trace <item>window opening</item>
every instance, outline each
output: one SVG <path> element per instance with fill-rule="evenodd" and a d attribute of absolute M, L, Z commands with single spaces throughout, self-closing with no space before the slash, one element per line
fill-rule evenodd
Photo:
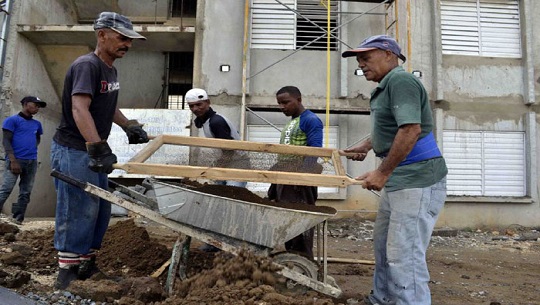
<path fill-rule="evenodd" d="M 171 16 L 174 17 L 182 17 L 195 18 L 196 16 L 197 1 L 195 0 L 173 0 L 172 3 Z"/>
<path fill-rule="evenodd" d="M 467 0 L 441 0 L 441 29 L 443 54 L 450 54 L 517 58 L 521 57 L 520 5 L 518 0 Z"/>
<path fill-rule="evenodd" d="M 191 89 L 193 85 L 193 68 L 194 52 L 171 52 L 169 55 L 169 68 L 168 87 L 167 96 L 168 94 L 167 105 L 167 109 L 185 109 L 183 97 L 187 91 Z"/>

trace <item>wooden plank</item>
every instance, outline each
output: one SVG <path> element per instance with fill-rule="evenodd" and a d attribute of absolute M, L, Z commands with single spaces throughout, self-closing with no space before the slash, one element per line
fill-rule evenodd
<path fill-rule="evenodd" d="M 128 161 L 130 162 L 143 162 L 145 161 L 155 153 L 163 144 L 163 137 L 161 136 L 155 136 L 157 137 L 152 137 L 153 139 L 143 148 L 134 156 Z"/>
<path fill-rule="evenodd" d="M 168 144 L 192 146 L 226 149 L 237 150 L 241 150 L 261 152 L 285 154 L 290 154 L 304 156 L 327 157 L 331 157 L 334 149 L 317 147 L 299 146 L 280 144 L 274 144 L 258 142 L 231 140 L 197 137 L 188 137 L 176 135 L 163 135 L 163 144 Z"/>
<path fill-rule="evenodd" d="M 171 259 L 168 259 L 162 266 L 158 268 L 155 272 L 151 274 L 151 277 L 156 278 L 157 278 L 163 274 L 163 273 L 168 266 L 169 268 L 170 262 L 171 264 Z"/>
<path fill-rule="evenodd" d="M 345 176 L 298 173 L 275 171 L 263 171 L 236 169 L 209 167 L 202 167 L 179 165 L 150 164 L 129 162 L 124 164 L 117 164 L 113 167 L 122 169 L 129 173 L 159 176 L 167 176 L 189 178 L 202 178 L 218 180 L 248 181 L 255 182 L 262 182 L 295 185 L 317 186 L 338 187 L 345 187 L 352 184 L 360 184 L 363 182 Z"/>
<path fill-rule="evenodd" d="M 344 168 L 341 160 L 341 156 L 339 152 L 338 151 L 334 151 L 332 154 L 332 159 L 336 175 L 342 176 L 346 176 L 346 172 Z"/>

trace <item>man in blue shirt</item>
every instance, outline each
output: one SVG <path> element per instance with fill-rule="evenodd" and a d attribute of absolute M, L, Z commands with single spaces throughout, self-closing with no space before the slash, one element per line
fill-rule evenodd
<path fill-rule="evenodd" d="M 32 117 L 38 113 L 39 109 L 46 107 L 46 103 L 42 101 L 37 97 L 31 96 L 27 96 L 21 100 L 22 107 L 22 111 L 15 115 L 9 117 L 4 121 L 2 126 L 3 134 L 3 144 L 6 156 L 5 161 L 5 169 L 3 177 L 3 183 L 0 189 L 0 211 L 11 193 L 20 175 L 19 192 L 18 201 L 12 205 L 12 220 L 17 224 L 22 224 L 31 193 L 37 168 L 37 150 L 43 130 L 41 123 Z"/>

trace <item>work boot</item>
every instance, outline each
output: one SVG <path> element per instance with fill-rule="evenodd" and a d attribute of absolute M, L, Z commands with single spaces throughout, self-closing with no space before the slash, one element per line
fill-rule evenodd
<path fill-rule="evenodd" d="M 54 289 L 64 290 L 68 287 L 70 283 L 78 278 L 79 265 L 74 265 L 67 268 L 60 268 L 59 271 L 58 276 L 54 285 Z"/>
<path fill-rule="evenodd" d="M 22 221 L 14 217 L 9 217 L 8 220 L 10 222 L 17 225 L 22 225 Z"/>
<path fill-rule="evenodd" d="M 96 257 L 92 255 L 91 259 L 87 260 L 81 260 L 81 261 L 78 272 L 78 279 L 80 280 L 84 280 L 88 279 L 94 275 L 94 274 L 101 273 L 100 269 L 97 267 L 96 262 Z"/>
<path fill-rule="evenodd" d="M 117 282 L 121 281 L 121 277 L 114 276 L 110 276 L 101 271 L 97 266 L 96 261 L 96 256 L 92 256 L 90 260 L 81 260 L 78 272 L 78 280 L 86 280 L 92 278 L 92 280 L 109 280 Z"/>

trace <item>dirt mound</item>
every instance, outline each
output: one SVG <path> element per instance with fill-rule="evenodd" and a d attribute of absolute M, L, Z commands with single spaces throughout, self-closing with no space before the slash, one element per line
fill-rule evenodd
<path fill-rule="evenodd" d="M 137 277 L 150 275 L 170 258 L 170 250 L 164 245 L 150 239 L 148 232 L 143 228 L 136 226 L 133 220 L 129 220 L 116 223 L 108 228 L 102 246 L 102 248 L 99 253 L 97 262 L 100 269 L 110 275 L 125 276 L 133 276 Z"/>
<path fill-rule="evenodd" d="M 229 304 L 248 305 L 257 304 L 290 305 L 314 304 L 321 305 L 335 304 L 329 299 L 323 298 L 313 291 L 303 295 L 280 293 L 276 287 L 284 287 L 285 279 L 274 273 L 279 270 L 272 262 L 270 258 L 260 257 L 246 251 L 241 251 L 238 256 L 232 256 L 223 252 L 215 258 L 213 269 L 202 271 L 185 281 L 177 283 L 175 295 L 156 305 L 196 305 L 205 304 L 222 305 Z"/>
<path fill-rule="evenodd" d="M 170 258 L 172 243 L 163 244 L 151 237 L 147 230 L 130 219 L 110 226 L 104 238 L 103 246 L 98 255 L 97 265 L 108 276 L 104 278 L 94 277 L 85 281 L 74 281 L 67 290 L 85 299 L 91 299 L 97 302 L 111 302 L 116 299 L 118 304 L 142 305 L 146 304 L 161 305 L 239 304 L 296 305 L 308 304 L 325 305 L 333 305 L 332 300 L 313 292 L 302 294 L 281 291 L 278 287 L 284 287 L 285 279 L 276 274 L 277 268 L 268 257 L 257 256 L 250 252 L 242 250 L 238 257 L 226 252 L 210 253 L 199 251 L 195 241 L 190 252 L 187 273 L 188 279 L 184 281 L 177 278 L 173 295 L 168 298 L 164 290 L 167 271 L 157 278 L 148 277 Z M 8 244 L 10 250 L 3 254 L 5 264 L 11 262 L 0 277 L 3 281 L 1 285 L 16 289 L 23 294 L 29 292 L 49 295 L 57 298 L 51 283 L 47 286 L 31 280 L 40 275 L 47 275 L 53 279 L 57 270 L 57 253 L 53 246 L 54 230 L 19 231 L 15 241 Z M 19 275 L 15 277 L 8 274 Z"/>

